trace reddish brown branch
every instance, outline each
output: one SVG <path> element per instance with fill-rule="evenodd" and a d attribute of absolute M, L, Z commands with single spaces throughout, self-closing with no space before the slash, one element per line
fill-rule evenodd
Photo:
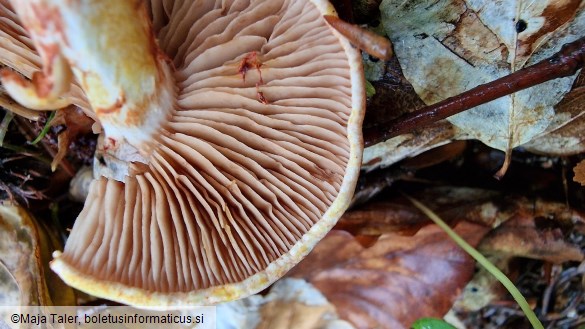
<path fill-rule="evenodd" d="M 382 60 L 388 61 L 393 55 L 393 51 L 391 42 L 388 39 L 373 32 L 352 24 L 346 22 L 334 16 L 328 15 L 323 15 L 324 19 L 336 30 L 349 40 L 353 44 L 358 48 L 367 53 Z"/>
<path fill-rule="evenodd" d="M 437 103 L 407 114 L 384 124 L 377 125 L 364 130 L 364 143 L 366 147 L 381 142 L 398 135 L 410 132 L 453 115 L 518 91 L 555 79 L 572 75 L 585 65 L 585 37 L 574 42 L 564 45 L 558 53 L 532 66 L 523 69 L 489 83 L 478 86 L 457 96 L 451 97 Z"/>

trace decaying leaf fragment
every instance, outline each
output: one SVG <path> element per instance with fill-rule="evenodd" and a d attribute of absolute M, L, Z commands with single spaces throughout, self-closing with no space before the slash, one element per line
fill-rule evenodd
<path fill-rule="evenodd" d="M 497 192 L 488 190 L 469 188 L 442 187 L 425 189 L 413 196 L 419 200 L 423 200 L 424 204 L 435 212 L 446 222 L 453 225 L 460 221 L 467 221 L 490 228 L 498 224 L 509 217 L 511 209 L 515 200 L 510 201 L 508 205 L 504 205 L 501 197 Z M 334 228 L 347 231 L 357 236 L 362 235 L 376 236 L 386 233 L 396 233 L 413 234 L 421 228 L 431 223 L 428 217 L 417 208 L 407 199 L 403 197 L 373 201 L 346 212 Z"/>
<path fill-rule="evenodd" d="M 531 152 L 557 156 L 563 156 L 572 155 L 585 152 L 585 118 L 583 108 L 585 101 L 585 76 L 582 70 L 578 77 L 575 81 L 571 90 L 555 108 L 558 117 L 563 119 L 565 123 L 558 126 L 551 126 L 541 136 L 526 144 L 524 147 Z"/>
<path fill-rule="evenodd" d="M 254 295 L 240 300 L 219 304 L 217 310 L 218 328 L 231 329 L 281 329 L 292 328 L 315 329 L 350 329 L 354 327 L 347 322 L 339 319 L 334 307 L 314 286 L 301 279 L 285 278 L 278 281 L 270 288 L 270 292 L 266 296 Z"/>
<path fill-rule="evenodd" d="M 19 305 L 24 306 L 51 305 L 74 305 L 75 301 L 73 290 L 65 285 L 48 267 L 48 263 L 51 258 L 51 251 L 59 247 L 59 243 L 39 224 L 20 207 L 7 203 L 0 203 L 0 305 L 9 306 Z"/>
<path fill-rule="evenodd" d="M 578 246 L 572 245 L 565 241 L 563 234 L 560 228 L 541 228 L 536 224 L 537 219 L 532 214 L 524 213 L 520 213 L 515 216 L 491 232 L 482 240 L 479 249 L 485 253 L 522 257 L 542 260 L 558 264 L 569 261 L 583 261 L 584 255 Z M 583 217 L 579 220 L 583 223 Z"/>
<path fill-rule="evenodd" d="M 585 160 L 583 160 L 574 168 L 574 172 L 575 176 L 574 175 L 574 180 L 584 186 L 585 186 Z"/>
<path fill-rule="evenodd" d="M 314 251 L 307 258 L 291 271 L 290 276 L 303 278 L 313 284 L 337 309 L 341 318 L 347 320 L 359 328 L 385 327 L 390 328 L 409 328 L 414 321 L 423 316 L 436 316 L 441 317 L 450 309 L 453 302 L 473 274 L 474 262 L 464 251 L 460 249 L 435 225 L 428 225 L 412 237 L 391 233 L 381 235 L 376 243 L 369 248 L 365 248 L 349 233 L 342 231 L 334 231 L 318 244 Z M 477 243 L 486 229 L 480 226 L 464 222 L 457 225 L 455 230 L 468 241 L 473 244 Z"/>
<path fill-rule="evenodd" d="M 580 214 L 570 210 L 560 204 L 539 201 L 530 213 L 525 209 L 521 209 L 511 218 L 487 234 L 478 247 L 481 253 L 488 257 L 492 263 L 509 275 L 513 272 L 510 266 L 511 262 L 519 257 L 540 260 L 556 264 L 571 261 L 583 261 L 584 255 L 581 249 L 567 241 L 563 231 L 572 231 L 585 222 L 585 218 Z M 497 300 L 504 298 L 507 293 L 499 281 L 484 269 L 480 268 L 465 288 L 463 292 L 454 305 L 454 309 L 458 311 L 476 311 Z"/>
<path fill-rule="evenodd" d="M 362 162 L 362 169 L 366 171 L 387 167 L 395 163 L 404 159 L 416 156 L 424 152 L 449 143 L 455 138 L 455 129 L 449 122 L 441 121 L 436 124 L 421 130 L 408 134 L 401 135 L 371 146 L 365 149 Z"/>
<path fill-rule="evenodd" d="M 424 189 L 412 195 L 436 213 L 446 222 L 453 226 L 460 221 L 467 221 L 490 228 L 496 228 L 511 219 L 515 218 L 520 214 L 531 214 L 532 218 L 550 218 L 563 227 L 571 227 L 576 223 L 583 223 L 583 218 L 580 212 L 570 209 L 563 203 L 552 202 L 539 199 L 535 200 L 487 189 L 444 186 Z M 390 232 L 414 232 L 430 222 L 427 217 L 404 198 L 394 198 L 392 199 L 374 201 L 346 212 L 334 228 L 350 232 L 355 235 L 378 235 Z"/>
<path fill-rule="evenodd" d="M 563 44 L 574 41 L 585 33 L 585 18 L 584 3 L 578 0 L 556 1 L 474 1 L 452 0 L 430 1 L 423 0 L 406 2 L 394 0 L 383 0 L 381 7 L 383 24 L 393 43 L 404 73 L 422 99 L 428 104 L 437 102 L 535 63 L 557 52 Z M 546 131 L 564 124 L 572 118 L 568 115 L 555 112 L 554 107 L 570 89 L 575 76 L 551 81 L 488 103 L 449 119 L 459 130 L 459 138 L 473 138 L 478 139 L 490 146 L 507 152 L 517 146 L 525 144 Z"/>
<path fill-rule="evenodd" d="M 80 108 L 74 106 L 70 106 L 58 110 L 54 118 L 50 123 L 50 126 L 64 125 L 65 129 L 60 133 L 58 135 L 58 151 L 51 163 L 51 169 L 55 171 L 60 162 L 65 156 L 71 145 L 79 135 L 86 134 L 91 132 L 94 121 L 84 114 Z"/>
<path fill-rule="evenodd" d="M 510 261 L 519 257 L 537 259 L 555 263 L 583 260 L 583 252 L 566 240 L 566 232 L 581 230 L 585 221 L 582 213 L 569 208 L 563 203 L 535 200 L 496 191 L 473 188 L 437 187 L 421 190 L 414 195 L 452 226 L 456 223 L 474 222 L 485 233 L 489 231 L 478 249 L 498 267 L 507 272 Z M 395 296 L 395 292 L 385 288 L 387 283 L 373 276 L 374 271 L 367 266 L 378 266 L 380 278 L 384 264 L 391 260 L 402 265 L 394 272 L 408 275 L 408 265 L 417 249 L 429 247 L 419 241 L 422 230 L 410 238 L 414 239 L 412 252 L 388 253 L 383 260 L 372 257 L 372 248 L 379 248 L 386 240 L 375 242 L 371 248 L 351 247 L 347 241 L 341 242 L 325 251 L 317 248 L 316 253 L 321 252 L 322 258 L 314 259 L 304 270 L 315 271 L 310 279 L 335 305 L 345 303 L 343 308 L 338 307 L 341 316 L 348 319 L 347 314 L 357 314 L 363 317 L 364 312 L 350 300 L 363 297 L 369 301 L 371 292 L 366 283 L 350 284 L 351 280 L 342 281 L 353 273 L 355 277 L 367 277 L 372 286 L 380 286 L 386 296 Z M 388 198 L 363 205 L 346 213 L 334 228 L 345 230 L 356 236 L 373 236 L 388 237 L 412 234 L 421 228 L 428 229 L 428 219 L 403 198 Z M 508 293 L 491 273 L 481 269 L 465 287 L 458 299 L 455 308 L 459 310 L 478 310 Z M 425 277 L 426 271 L 411 275 L 417 280 L 398 281 L 394 283 L 412 291 L 412 282 Z M 407 309 L 411 301 L 407 298 L 396 298 L 397 307 Z M 397 275 L 388 270 L 385 275 Z M 367 252 L 371 258 L 363 259 Z M 428 261 L 429 270 L 434 265 Z M 437 289 L 433 284 L 428 290 Z M 339 288 L 353 285 L 355 288 Z"/>

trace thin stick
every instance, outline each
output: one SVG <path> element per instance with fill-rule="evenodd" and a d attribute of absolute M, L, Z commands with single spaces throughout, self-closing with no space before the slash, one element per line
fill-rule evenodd
<path fill-rule="evenodd" d="M 574 75 L 585 63 L 585 38 L 581 38 L 574 42 L 565 44 L 558 53 L 532 66 L 520 70 L 489 83 L 478 86 L 457 96 L 451 97 L 437 103 L 407 114 L 384 124 L 380 124 L 364 130 L 364 143 L 366 147 L 382 142 L 390 138 L 419 129 L 425 126 L 453 115 L 499 98 L 554 79 Z"/>
<path fill-rule="evenodd" d="M 324 19 L 335 29 L 349 40 L 353 44 L 358 48 L 373 56 L 386 61 L 391 59 L 393 55 L 392 43 L 388 39 L 373 32 L 352 24 L 346 22 L 335 16 L 327 15 L 323 15 Z"/>

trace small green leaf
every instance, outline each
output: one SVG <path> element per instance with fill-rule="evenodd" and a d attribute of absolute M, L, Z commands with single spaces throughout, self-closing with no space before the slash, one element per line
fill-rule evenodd
<path fill-rule="evenodd" d="M 366 96 L 369 97 L 373 97 L 371 96 L 375 95 L 376 91 L 373 85 L 367 80 L 366 81 Z"/>
<path fill-rule="evenodd" d="M 412 325 L 412 329 L 455 329 L 455 328 L 446 322 L 440 319 L 434 318 L 422 318 L 418 320 Z"/>

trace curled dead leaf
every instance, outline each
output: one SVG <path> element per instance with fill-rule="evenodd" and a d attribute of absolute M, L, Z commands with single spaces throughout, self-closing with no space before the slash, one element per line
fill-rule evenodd
<path fill-rule="evenodd" d="M 521 213 L 530 214 L 534 218 L 551 218 L 560 226 L 565 228 L 572 227 L 576 229 L 585 223 L 584 218 L 581 212 L 569 208 L 563 203 L 554 202 L 538 199 L 532 199 L 491 190 L 474 188 L 444 186 L 424 189 L 412 196 L 421 201 L 440 216 L 445 221 L 453 225 L 460 221 L 472 222 L 490 228 L 494 228 Z M 337 229 L 346 230 L 355 235 L 378 235 L 390 232 L 400 232 L 404 234 L 412 234 L 429 222 L 428 218 L 417 209 L 412 206 L 410 202 L 400 196 L 391 199 L 372 201 L 346 212 L 336 225 Z"/>
<path fill-rule="evenodd" d="M 434 225 L 428 225 L 410 237 L 389 233 L 381 235 L 375 244 L 366 249 L 348 233 L 341 231 L 332 231 L 325 239 L 321 241 L 309 256 L 290 272 L 290 276 L 304 278 L 315 286 L 336 307 L 340 317 L 352 323 L 359 328 L 383 327 L 388 328 L 407 328 L 417 319 L 424 316 L 442 317 L 451 307 L 453 302 L 473 274 L 474 261 L 448 238 L 444 232 Z M 487 229 L 481 226 L 463 222 L 454 229 L 471 244 L 476 244 Z"/>
<path fill-rule="evenodd" d="M 0 279 L 0 305 L 10 306 L 17 305 L 27 306 L 48 305 L 75 305 L 75 297 L 71 288 L 67 286 L 49 269 L 48 264 L 53 250 L 60 247 L 58 241 L 40 224 L 33 219 L 24 209 L 9 203 L 0 203 Z"/>
<path fill-rule="evenodd" d="M 570 244 L 566 241 L 563 233 L 561 227 L 555 227 L 553 220 L 535 218 L 533 215 L 525 212 L 521 212 L 487 234 L 480 244 L 479 248 L 483 253 L 497 254 L 501 256 L 522 257 L 542 260 L 558 264 L 569 261 L 582 261 L 584 258 L 584 254 L 578 246 Z M 548 221 L 549 223 L 538 225 L 538 220 L 543 221 Z"/>
<path fill-rule="evenodd" d="M 70 146 L 76 139 L 79 135 L 91 133 L 94 120 L 85 115 L 81 109 L 75 106 L 69 106 L 58 110 L 54 118 L 49 125 L 53 126 L 64 125 L 65 129 L 58 134 L 58 152 L 54 157 L 51 164 L 51 168 L 54 172 L 57 167 L 66 154 Z"/>
<path fill-rule="evenodd" d="M 462 293 L 457 299 L 453 305 L 453 309 L 457 312 L 463 312 L 478 311 L 495 301 L 500 299 L 508 293 L 499 280 L 496 278 L 484 268 L 480 267 L 471 280 L 465 287 Z M 505 256 L 493 256 L 486 256 L 491 263 L 504 272 L 510 279 L 509 262 L 511 257 Z"/>
<path fill-rule="evenodd" d="M 490 261 L 512 278 L 518 275 L 511 265 L 518 257 L 541 260 L 558 264 L 569 261 L 583 261 L 584 253 L 579 247 L 568 242 L 563 231 L 570 232 L 585 222 L 583 217 L 577 212 L 567 209 L 564 205 L 539 201 L 531 212 L 526 209 L 519 209 L 515 215 L 486 235 L 478 247 L 481 252 L 489 257 Z M 507 292 L 496 278 L 481 267 L 466 287 L 454 305 L 454 310 L 461 312 L 477 311 L 486 306 L 507 296 Z"/>

